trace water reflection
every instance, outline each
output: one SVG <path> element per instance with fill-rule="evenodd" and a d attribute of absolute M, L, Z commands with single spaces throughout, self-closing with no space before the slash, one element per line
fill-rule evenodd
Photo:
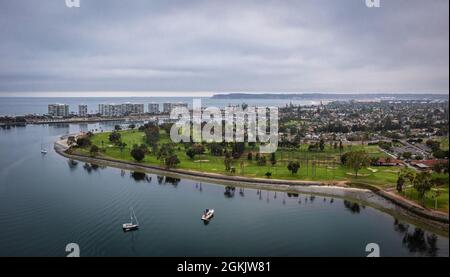
<path fill-rule="evenodd" d="M 438 241 L 438 237 L 434 234 L 428 234 L 423 230 L 421 228 L 415 227 L 413 231 L 409 233 L 410 225 L 402 222 L 395 218 L 394 223 L 394 230 L 399 233 L 403 235 L 402 245 L 407 248 L 410 253 L 418 254 L 433 257 L 437 256 L 439 249 L 437 246 Z"/>
<path fill-rule="evenodd" d="M 202 183 L 196 183 L 195 186 L 195 188 L 199 190 L 201 192 L 203 190 Z"/>
<path fill-rule="evenodd" d="M 346 200 L 344 200 L 344 207 L 349 210 L 352 214 L 359 214 L 361 209 L 359 204 L 357 203 Z"/>
<path fill-rule="evenodd" d="M 235 187 L 233 186 L 227 186 L 225 187 L 225 191 L 224 193 L 225 197 L 230 198 L 234 197 L 235 191 Z"/>
<path fill-rule="evenodd" d="M 51 126 L 52 127 L 56 129 L 57 128 L 68 128 L 71 126 L 67 123 L 52 123 Z"/>
<path fill-rule="evenodd" d="M 68 165 L 71 170 L 73 170 L 77 168 L 78 162 L 74 160 L 71 160 L 71 159 L 67 161 Z"/>
<path fill-rule="evenodd" d="M 395 217 L 394 224 L 394 230 L 402 234 L 403 234 L 408 231 L 409 227 L 409 224 L 405 224 L 401 222 L 397 219 Z"/>
<path fill-rule="evenodd" d="M 137 182 L 145 181 L 149 183 L 151 182 L 152 178 L 145 173 L 137 171 L 135 171 L 130 174 L 131 175 L 129 176 Z"/>
<path fill-rule="evenodd" d="M 406 233 L 403 239 L 403 245 L 408 249 L 410 253 L 414 253 L 419 254 L 431 256 L 437 256 L 437 250 L 438 252 L 437 243 L 437 236 L 434 234 L 427 235 L 422 229 L 418 228 L 414 228 L 414 232 L 406 232 Z"/>
<path fill-rule="evenodd" d="M 166 176 L 165 179 L 165 184 L 170 184 L 174 186 L 177 186 L 181 180 L 178 178 L 177 178 Z"/>
<path fill-rule="evenodd" d="M 93 163 L 85 163 L 83 166 L 84 169 L 89 173 L 91 173 L 93 171 L 97 171 L 99 169 L 103 169 L 107 168 L 105 166 L 101 166 L 97 164 Z"/>

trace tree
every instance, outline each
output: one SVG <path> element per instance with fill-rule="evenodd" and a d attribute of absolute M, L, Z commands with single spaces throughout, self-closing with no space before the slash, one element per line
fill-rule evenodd
<path fill-rule="evenodd" d="M 430 191 L 433 185 L 432 181 L 432 177 L 430 173 L 428 172 L 420 172 L 415 179 L 413 183 L 413 187 L 415 188 L 419 195 L 419 198 L 423 200 L 425 196 L 426 192 Z"/>
<path fill-rule="evenodd" d="M 132 130 L 136 128 L 136 125 L 135 124 L 131 124 L 127 127 Z"/>
<path fill-rule="evenodd" d="M 350 152 L 346 153 L 347 157 L 345 161 L 345 165 L 354 170 L 357 179 L 359 170 L 368 165 L 369 161 L 369 159 L 368 154 L 364 151 L 352 151 L 354 152 Z"/>
<path fill-rule="evenodd" d="M 67 145 L 70 146 L 74 144 L 76 144 L 76 140 L 74 136 L 69 136 L 67 139 Z"/>
<path fill-rule="evenodd" d="M 121 141 L 121 134 L 119 132 L 115 131 L 113 131 L 109 136 L 109 141 L 114 143 L 117 144 Z"/>
<path fill-rule="evenodd" d="M 297 161 L 291 161 L 289 162 L 287 167 L 289 171 L 290 171 L 292 175 L 297 174 L 298 171 L 300 167 L 300 163 Z"/>
<path fill-rule="evenodd" d="M 403 152 L 402 156 L 404 156 L 402 157 L 408 160 L 411 159 L 412 155 L 412 153 L 410 152 Z"/>
<path fill-rule="evenodd" d="M 253 153 L 251 152 L 250 151 L 247 155 L 247 159 L 248 161 L 252 161 L 253 159 Z"/>
<path fill-rule="evenodd" d="M 190 149 L 187 149 L 186 154 L 192 161 L 195 157 L 196 153 L 192 148 L 188 148 Z"/>
<path fill-rule="evenodd" d="M 143 153 L 148 154 L 150 153 L 147 145 L 142 143 L 143 144 L 140 144 L 139 148 L 140 148 L 145 152 Z M 126 144 L 125 145 L 126 147 Z"/>
<path fill-rule="evenodd" d="M 403 191 L 403 187 L 405 183 L 405 178 L 401 175 L 400 175 L 397 180 L 397 183 L 396 188 L 399 193 L 401 193 Z"/>
<path fill-rule="evenodd" d="M 97 153 L 98 155 L 99 149 L 96 145 L 92 145 L 90 149 L 90 154 L 93 156 L 95 156 Z"/>
<path fill-rule="evenodd" d="M 161 162 L 163 164 L 168 168 L 175 167 L 178 163 L 179 165 L 180 161 L 176 155 L 175 156 L 173 145 L 171 144 L 163 144 L 161 148 L 159 150 L 157 154 L 157 157 Z"/>
<path fill-rule="evenodd" d="M 342 165 L 346 165 L 347 163 L 347 161 L 349 153 L 348 151 L 346 154 L 345 152 L 342 156 L 341 154 L 340 160 Z"/>
<path fill-rule="evenodd" d="M 147 143 L 152 146 L 153 153 L 156 153 L 157 149 L 157 146 L 160 139 L 160 130 L 158 126 L 154 124 L 147 124 L 144 130 Z"/>
<path fill-rule="evenodd" d="M 204 154 L 205 150 L 205 147 L 201 144 L 194 144 L 191 148 L 194 152 L 195 154 L 199 155 Z"/>
<path fill-rule="evenodd" d="M 442 149 L 438 149 L 434 151 L 433 152 L 433 156 L 437 159 L 443 159 L 448 158 L 449 154 L 448 150 L 446 151 L 440 150 Z"/>
<path fill-rule="evenodd" d="M 319 144 L 320 151 L 324 151 L 325 145 L 325 143 L 323 138 L 321 138 Z"/>
<path fill-rule="evenodd" d="M 127 145 L 126 143 L 122 142 L 118 142 L 117 144 L 121 152 L 121 154 Z"/>
<path fill-rule="evenodd" d="M 171 155 L 167 158 L 165 160 L 165 164 L 166 168 L 172 168 L 177 166 L 180 162 L 180 161 L 177 156 L 178 155 L 172 154 L 174 155 Z"/>
<path fill-rule="evenodd" d="M 141 162 L 145 157 L 145 153 L 141 148 L 136 145 L 134 145 L 132 150 L 131 151 L 131 155 L 136 161 Z"/>
<path fill-rule="evenodd" d="M 91 142 L 89 138 L 85 136 L 81 136 L 83 137 L 78 137 L 76 141 L 77 146 L 83 148 L 88 146 L 91 145 Z"/>
<path fill-rule="evenodd" d="M 257 161 L 257 165 L 260 166 L 265 166 L 267 162 L 267 161 L 265 156 L 260 156 L 260 157 Z"/>
<path fill-rule="evenodd" d="M 275 153 L 271 153 L 270 161 L 272 165 L 272 166 L 276 165 L 277 161 L 276 159 L 276 155 Z"/>
<path fill-rule="evenodd" d="M 231 155 L 227 152 L 224 159 L 225 170 L 228 172 L 231 170 L 232 160 Z"/>
<path fill-rule="evenodd" d="M 437 173 L 448 173 L 448 161 L 446 162 L 442 162 L 436 163 L 432 166 L 432 170 Z"/>
<path fill-rule="evenodd" d="M 270 179 L 272 175 L 272 173 L 271 172 L 267 172 L 266 171 L 265 176 Z"/>
<path fill-rule="evenodd" d="M 223 154 L 223 146 L 218 143 L 211 143 L 207 145 L 209 146 L 208 147 L 210 152 L 213 156 L 222 156 Z"/>
<path fill-rule="evenodd" d="M 235 159 L 236 159 L 240 158 L 243 153 L 244 153 L 245 149 L 245 143 L 241 142 L 237 142 L 233 144 L 232 150 L 232 154 Z"/>
<path fill-rule="evenodd" d="M 165 133 L 169 135 L 172 127 L 173 125 L 173 123 L 165 123 L 161 125 L 161 127 L 164 131 Z"/>
<path fill-rule="evenodd" d="M 122 130 L 121 126 L 119 125 L 115 125 L 114 129 L 116 130 L 114 131 L 118 131 Z"/>

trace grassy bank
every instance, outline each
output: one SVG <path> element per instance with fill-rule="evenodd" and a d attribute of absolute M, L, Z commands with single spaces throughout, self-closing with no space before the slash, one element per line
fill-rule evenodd
<path fill-rule="evenodd" d="M 186 155 L 186 150 L 183 144 L 177 144 L 175 148 L 175 153 L 181 161 L 176 168 L 196 171 L 255 178 L 266 178 L 266 173 L 271 172 L 271 179 L 316 181 L 334 183 L 341 181 L 345 181 L 375 185 L 381 188 L 388 189 L 395 188 L 398 174 L 402 167 L 398 166 L 385 167 L 381 166 L 369 166 L 361 169 L 356 178 L 353 170 L 341 164 L 340 160 L 341 152 L 364 150 L 372 157 L 386 157 L 385 153 L 376 146 L 360 145 L 345 145 L 343 150 L 335 149 L 332 145 L 326 144 L 324 150 L 315 152 L 308 151 L 308 145 L 304 144 L 294 149 L 288 149 L 278 148 L 276 155 L 276 164 L 272 165 L 270 161 L 270 155 L 266 155 L 267 165 L 259 166 L 255 159 L 251 161 L 247 159 L 247 153 L 252 151 L 255 155 L 258 151 L 257 145 L 254 149 L 246 144 L 244 152 L 239 159 L 233 159 L 232 166 L 236 169 L 233 174 L 225 170 L 224 157 L 212 155 L 206 146 L 204 154 L 197 155 L 192 159 Z M 130 153 L 132 146 L 136 144 L 145 144 L 145 133 L 137 130 L 118 131 L 121 135 L 121 141 L 125 143 L 126 147 L 122 149 L 109 141 L 109 133 L 97 133 L 91 139 L 92 144 L 100 148 L 98 155 L 125 161 L 134 161 Z M 448 211 L 448 176 L 443 176 L 447 181 L 446 185 L 439 188 L 438 203 L 438 210 Z M 151 165 L 162 166 L 161 162 L 155 154 L 151 153 L 146 155 L 142 163 Z M 293 175 L 287 167 L 288 162 L 295 160 L 300 161 L 300 168 L 297 174 Z M 171 142 L 169 136 L 161 129 L 159 145 Z M 434 209 L 435 201 L 430 192 L 424 205 Z M 417 200 L 417 195 L 413 189 L 407 191 L 402 195 L 413 200 Z M 89 147 L 74 149 L 80 154 L 89 155 Z M 227 148 L 231 152 L 231 147 Z"/>
<path fill-rule="evenodd" d="M 232 165 L 236 168 L 234 175 L 252 177 L 265 178 L 266 172 L 272 172 L 272 179 L 301 180 L 324 181 L 342 181 L 355 179 L 383 186 L 392 186 L 395 182 L 400 168 L 396 167 L 370 167 L 364 168 L 357 174 L 361 175 L 356 179 L 352 170 L 340 164 L 340 155 L 339 150 L 326 145 L 324 151 L 316 152 L 308 152 L 307 145 L 303 145 L 294 150 L 285 149 L 279 148 L 276 154 L 276 164 L 272 165 L 269 160 L 269 156 L 267 154 L 267 165 L 263 166 L 259 166 L 255 160 L 251 161 L 247 160 L 247 153 L 252 152 L 256 154 L 258 151 L 257 147 L 253 149 L 247 145 L 244 154 L 238 159 L 233 159 Z M 145 134 L 136 130 L 128 130 L 126 131 L 120 131 L 121 139 L 127 146 L 122 150 L 118 147 L 109 141 L 109 133 L 103 133 L 95 134 L 91 140 L 93 144 L 98 146 L 101 150 L 100 154 L 117 159 L 129 161 L 134 161 L 130 153 L 132 145 L 145 143 Z M 224 160 L 224 156 L 213 156 L 206 150 L 205 154 L 196 155 L 194 159 L 190 159 L 187 155 L 183 145 L 180 145 L 175 148 L 175 153 L 180 160 L 179 168 L 230 175 L 230 173 L 225 171 Z M 345 151 L 364 149 L 371 156 L 385 156 L 385 154 L 379 150 L 377 146 L 370 146 L 355 145 L 351 146 L 345 146 Z M 297 174 L 292 175 L 287 168 L 287 163 L 292 160 L 299 160 L 301 166 Z M 142 162 L 147 164 L 160 165 L 160 162 L 154 154 L 148 154 Z M 170 143 L 170 138 L 162 130 L 159 144 Z M 78 151 L 88 154 L 89 149 L 79 149 Z M 313 161 L 316 161 L 316 167 L 312 165 Z"/>

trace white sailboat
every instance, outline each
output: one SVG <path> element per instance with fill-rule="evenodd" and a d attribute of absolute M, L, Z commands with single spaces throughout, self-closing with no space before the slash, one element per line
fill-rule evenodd
<path fill-rule="evenodd" d="M 139 228 L 139 224 L 136 216 L 132 207 L 130 210 L 130 222 L 128 223 L 123 224 L 123 230 L 124 232 L 136 230 Z M 133 223 L 133 219 L 135 219 L 135 223 Z"/>
<path fill-rule="evenodd" d="M 46 155 L 48 151 L 47 150 L 47 149 L 43 147 L 43 144 L 41 144 L 41 154 L 45 155 L 45 153 Z"/>

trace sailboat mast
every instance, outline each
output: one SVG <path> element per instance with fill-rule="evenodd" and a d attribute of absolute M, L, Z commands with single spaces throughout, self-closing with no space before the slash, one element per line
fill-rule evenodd
<path fill-rule="evenodd" d="M 139 225 L 137 218 L 134 212 L 134 208 L 132 211 L 133 211 L 133 215 L 136 221 L 136 224 Z"/>

